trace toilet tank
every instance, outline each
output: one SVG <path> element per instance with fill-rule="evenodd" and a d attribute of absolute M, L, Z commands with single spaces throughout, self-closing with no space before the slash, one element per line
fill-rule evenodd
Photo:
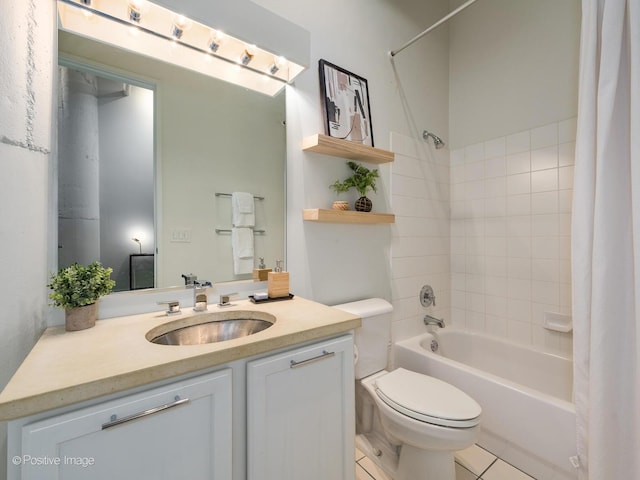
<path fill-rule="evenodd" d="M 334 307 L 358 316 L 362 318 L 362 326 L 355 330 L 356 361 L 355 366 L 355 379 L 360 379 L 387 368 L 388 352 L 391 336 L 391 325 L 393 306 L 384 299 L 372 298 L 353 302 L 336 305 Z"/>

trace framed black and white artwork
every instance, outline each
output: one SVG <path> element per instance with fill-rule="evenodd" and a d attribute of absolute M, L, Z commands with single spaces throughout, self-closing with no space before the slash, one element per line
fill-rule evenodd
<path fill-rule="evenodd" d="M 319 63 L 321 94 L 323 98 L 326 136 L 344 139 L 363 145 L 374 146 L 368 87 L 367 80 L 331 63 L 321 59 Z"/>

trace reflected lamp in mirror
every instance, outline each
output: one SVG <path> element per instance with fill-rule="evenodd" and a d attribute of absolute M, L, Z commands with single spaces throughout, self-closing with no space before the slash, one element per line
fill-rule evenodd
<path fill-rule="evenodd" d="M 283 87 L 303 71 L 305 67 L 278 56 L 279 52 L 269 52 L 227 34 L 223 35 L 213 26 L 208 26 L 146 0 L 132 0 L 128 2 L 103 0 L 97 3 L 91 0 L 58 0 L 58 12 L 60 29 L 145 55 L 272 96 L 281 91 Z M 167 48 L 167 42 L 171 42 L 177 48 Z M 279 61 L 274 69 L 274 56 Z"/>

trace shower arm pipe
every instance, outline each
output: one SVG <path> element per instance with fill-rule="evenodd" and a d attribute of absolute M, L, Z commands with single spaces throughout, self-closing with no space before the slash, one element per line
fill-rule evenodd
<path fill-rule="evenodd" d="M 390 51 L 389 54 L 392 58 L 393 57 L 435 29 L 477 1 L 478 0 L 469 0 L 462 5 L 451 12 L 447 15 L 413 38 L 399 48 L 395 50 Z"/>

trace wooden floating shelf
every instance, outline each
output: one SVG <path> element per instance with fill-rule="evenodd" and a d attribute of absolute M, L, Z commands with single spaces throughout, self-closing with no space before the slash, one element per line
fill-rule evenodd
<path fill-rule="evenodd" d="M 353 211 L 349 211 L 329 209 L 303 209 L 303 220 L 308 221 L 327 223 L 340 223 L 363 224 L 391 224 L 395 223 L 395 215 L 391 214 L 377 213 L 372 213 Z"/>
<path fill-rule="evenodd" d="M 316 134 L 303 139 L 302 146 L 302 150 L 353 160 L 376 164 L 388 163 L 394 161 L 394 152 L 359 144 L 349 141 L 320 134 Z"/>

